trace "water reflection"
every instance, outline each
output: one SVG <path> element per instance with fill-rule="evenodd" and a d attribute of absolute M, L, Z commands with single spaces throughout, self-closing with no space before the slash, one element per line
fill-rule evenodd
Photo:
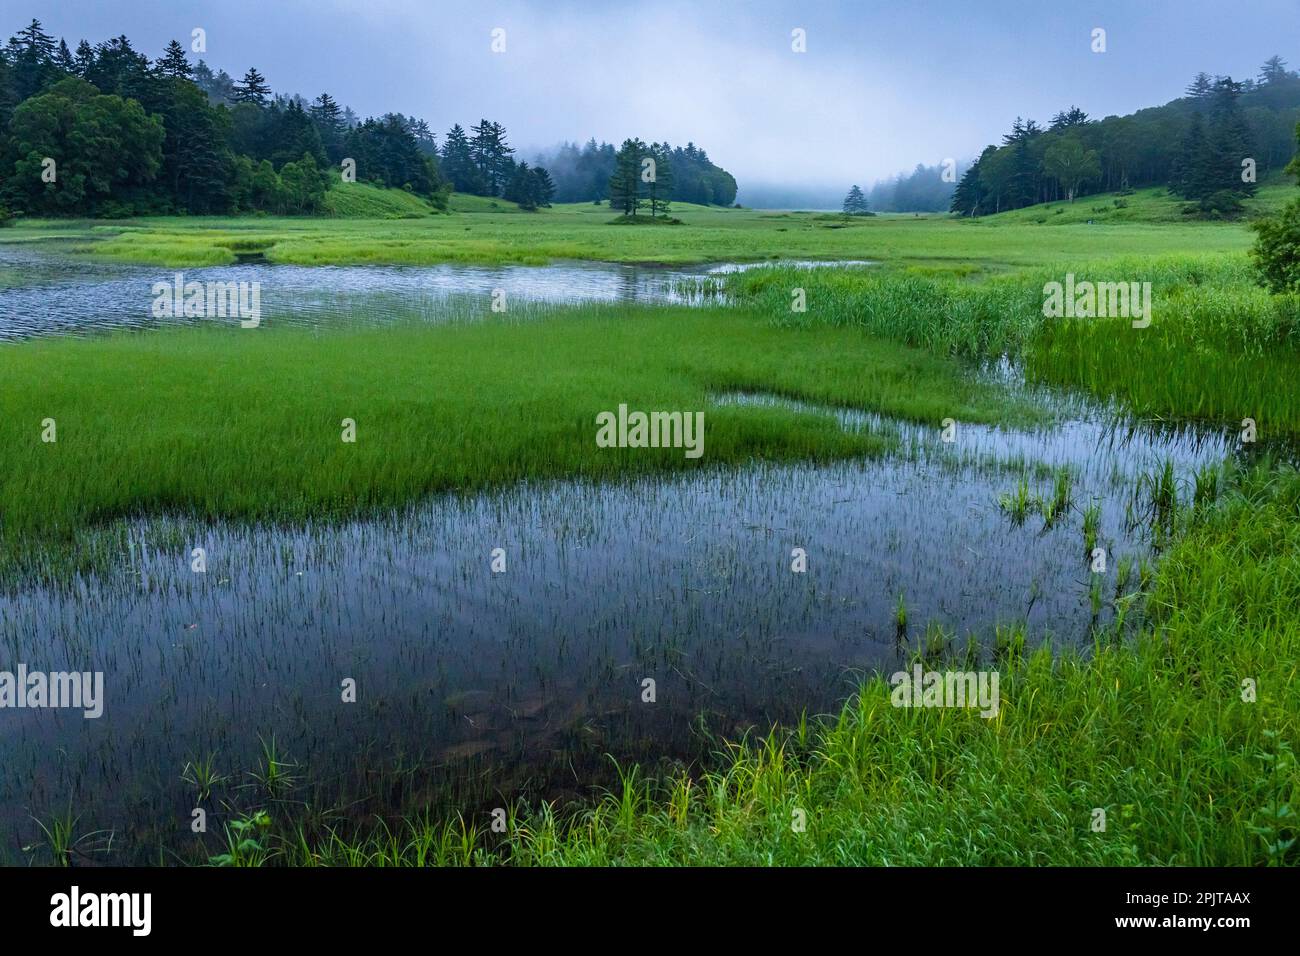
<path fill-rule="evenodd" d="M 507 302 L 577 304 L 593 302 L 694 304 L 707 299 L 717 301 L 725 273 L 770 265 L 829 266 L 837 263 L 813 262 L 730 263 L 691 269 L 576 261 L 557 262 L 545 266 L 444 264 L 429 266 L 296 266 L 249 262 L 228 266 L 176 269 L 107 263 L 61 253 L 49 243 L 0 244 L 0 268 L 16 276 L 21 284 L 0 288 L 0 339 L 14 339 L 43 334 L 79 334 L 123 328 L 148 328 L 172 321 L 195 322 L 201 319 L 156 319 L 152 313 L 154 282 L 173 283 L 176 272 L 183 272 L 185 282 L 260 283 L 262 314 L 275 317 L 270 321 L 312 325 L 342 314 L 373 323 L 413 314 L 438 319 L 448 298 L 481 299 L 484 313 L 489 312 L 494 291 L 503 289 Z"/>

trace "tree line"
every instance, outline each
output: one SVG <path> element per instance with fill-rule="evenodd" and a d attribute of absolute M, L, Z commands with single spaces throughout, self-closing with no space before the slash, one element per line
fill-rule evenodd
<path fill-rule="evenodd" d="M 7 171 L 0 189 L 0 204 L 28 215 L 79 215 L 121 217 L 144 214 L 316 213 L 322 211 L 326 190 L 347 174 L 339 165 L 349 157 L 356 179 L 410 191 L 444 207 L 449 189 L 438 168 L 433 139 L 423 121 L 395 114 L 359 121 L 324 92 L 312 104 L 297 96 L 273 95 L 262 73 L 251 67 L 240 82 L 191 61 L 176 40 L 155 61 L 135 49 L 125 35 L 94 45 L 82 40 L 74 52 L 34 20 L 0 49 L 0 167 Z"/>
<path fill-rule="evenodd" d="M 1300 120 L 1300 73 L 1289 70 L 1283 58 L 1274 55 L 1261 66 L 1258 79 L 1245 81 L 1199 73 L 1179 100 L 1122 117 L 1111 116 L 1096 122 L 1076 106 L 1058 113 L 1045 129 L 1033 120 L 1017 119 L 1000 144 L 988 146 L 960 178 L 949 209 L 956 214 L 975 216 L 1093 193 L 1162 185 L 1189 202 L 1188 210 L 1210 216 L 1231 215 L 1240 210 L 1242 200 L 1254 193 L 1259 177 L 1284 167 L 1291 158 L 1293 129 Z"/>

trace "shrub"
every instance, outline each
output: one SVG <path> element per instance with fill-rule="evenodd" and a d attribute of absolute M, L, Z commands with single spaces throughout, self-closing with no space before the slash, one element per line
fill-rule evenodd
<path fill-rule="evenodd" d="M 1300 199 L 1289 204 L 1279 215 L 1260 219 L 1253 223 L 1252 227 L 1257 234 L 1257 240 L 1250 252 L 1264 286 L 1274 293 L 1300 292 Z"/>

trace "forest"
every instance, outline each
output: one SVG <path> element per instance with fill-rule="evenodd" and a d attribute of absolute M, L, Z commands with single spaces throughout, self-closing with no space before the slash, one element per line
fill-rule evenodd
<path fill-rule="evenodd" d="M 517 159 L 504 125 L 484 118 L 468 129 L 454 123 L 440 145 L 426 120 L 393 112 L 363 119 L 325 91 L 312 100 L 296 94 L 274 93 L 261 71 L 251 66 L 240 80 L 197 61 L 174 39 L 154 61 L 122 35 L 94 45 L 83 39 L 74 50 L 34 20 L 0 47 L 0 166 L 6 173 L 0 186 L 0 223 L 15 215 L 120 218 L 140 215 L 317 214 L 325 212 L 325 193 L 335 182 L 360 181 L 410 192 L 445 210 L 451 191 L 502 198 L 531 211 L 555 201 L 608 201 L 618 153 L 610 144 L 562 147 L 554 154 L 555 178 L 543 164 Z M 730 206 L 736 195 L 736 181 L 693 143 L 678 149 L 655 143 L 663 184 L 654 207 L 671 200 Z"/>
<path fill-rule="evenodd" d="M 1095 121 L 1077 106 L 1057 113 L 1045 129 L 1034 120 L 1017 118 L 1000 145 L 986 146 L 977 161 L 964 171 L 951 201 L 951 211 L 966 216 L 980 216 L 1049 201 L 1070 200 L 1089 194 L 1164 185 L 1189 203 L 1185 211 L 1206 217 L 1235 216 L 1263 176 L 1284 168 L 1292 155 L 1295 128 L 1300 119 L 1300 77 L 1280 56 L 1272 56 L 1261 66 L 1258 79 L 1241 81 L 1199 72 L 1187 88 L 1185 96 L 1164 105 Z"/>

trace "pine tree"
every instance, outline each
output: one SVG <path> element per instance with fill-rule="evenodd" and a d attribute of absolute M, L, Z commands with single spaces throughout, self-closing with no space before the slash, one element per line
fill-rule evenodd
<path fill-rule="evenodd" d="M 441 152 L 441 166 L 443 173 L 451 183 L 454 190 L 463 193 L 480 194 L 486 190 L 486 183 L 481 177 L 475 163 L 471 144 L 465 131 L 459 124 L 455 124 L 447 133 Z"/>
<path fill-rule="evenodd" d="M 1286 68 L 1286 62 L 1279 56 L 1275 55 L 1267 59 L 1261 67 L 1258 79 L 1260 85 L 1266 85 L 1284 81 L 1291 75 Z"/>
<path fill-rule="evenodd" d="M 95 57 L 94 48 L 84 39 L 79 42 L 74 58 L 74 71 L 76 75 L 84 78 L 94 62 Z"/>
<path fill-rule="evenodd" d="M 341 143 L 344 132 L 341 106 L 326 92 L 322 92 L 311 105 L 308 112 L 317 129 L 322 144 L 330 160 L 336 162 L 342 159 Z"/>
<path fill-rule="evenodd" d="M 979 215 L 984 192 L 980 179 L 980 161 L 976 161 L 966 171 L 957 185 L 949 208 L 950 212 L 972 217 Z M 984 155 L 997 148 L 989 146 Z"/>
<path fill-rule="evenodd" d="M 550 207 L 556 190 L 555 185 L 547 169 L 536 165 L 532 170 L 532 176 L 534 180 L 534 194 L 537 207 Z"/>
<path fill-rule="evenodd" d="M 156 62 L 156 67 L 160 75 L 179 78 L 190 78 L 193 74 L 193 69 L 188 62 L 184 49 L 178 41 L 172 40 L 167 46 L 163 57 Z"/>
<path fill-rule="evenodd" d="M 76 75 L 76 62 L 64 39 L 61 38 L 54 59 L 54 63 L 61 72 L 71 75 Z"/>
<path fill-rule="evenodd" d="M 1208 96 L 1213 91 L 1213 83 L 1210 76 L 1204 72 L 1198 72 L 1195 76 L 1193 80 L 1185 90 L 1185 94 L 1190 97 L 1200 99 Z"/>
<path fill-rule="evenodd" d="M 842 207 L 845 214 L 858 216 L 868 213 L 868 204 L 864 194 L 858 185 L 854 184 L 844 199 Z"/>
<path fill-rule="evenodd" d="M 1210 177 L 1208 167 L 1205 163 L 1206 155 L 1206 141 L 1202 116 L 1199 112 L 1194 112 L 1191 117 L 1188 127 L 1180 143 L 1171 175 L 1170 191 L 1185 199 L 1198 199 L 1207 194 Z"/>
<path fill-rule="evenodd" d="M 252 103 L 259 106 L 265 106 L 270 94 L 270 89 L 266 82 L 265 77 L 254 68 L 250 67 L 241 82 L 235 86 L 232 99 L 237 103 Z"/>
<path fill-rule="evenodd" d="M 14 92 L 20 102 L 40 92 L 54 67 L 56 47 L 53 37 L 45 32 L 39 20 L 33 19 L 28 26 L 9 39 L 5 53 L 12 68 Z"/>
<path fill-rule="evenodd" d="M 1088 123 L 1088 114 L 1076 106 L 1072 106 L 1068 111 L 1058 112 L 1053 118 L 1049 127 L 1049 131 L 1058 132 L 1076 126 L 1080 126 Z"/>
<path fill-rule="evenodd" d="M 536 191 L 536 182 L 529 164 L 525 161 L 520 161 L 515 167 L 512 177 L 505 187 L 503 198 L 516 203 L 523 209 L 530 211 L 535 211 L 538 205 Z"/>
<path fill-rule="evenodd" d="M 615 168 L 608 185 L 609 202 L 611 208 L 620 210 L 624 216 L 635 216 L 643 203 L 641 174 L 642 168 L 642 161 L 648 149 L 643 141 L 634 138 L 625 140 L 615 156 Z"/>
<path fill-rule="evenodd" d="M 649 158 L 653 159 L 652 174 L 649 182 L 645 182 L 646 170 L 643 159 L 642 168 L 642 180 L 645 184 L 652 218 L 668 211 L 674 183 L 673 169 L 671 159 L 671 148 L 666 144 L 653 143 L 649 148 Z"/>
<path fill-rule="evenodd" d="M 485 185 L 486 195 L 500 195 L 514 172 L 513 150 L 506 141 L 506 130 L 501 124 L 481 119 L 479 125 L 470 128 L 474 135 L 470 142 L 472 156 L 480 178 Z"/>

